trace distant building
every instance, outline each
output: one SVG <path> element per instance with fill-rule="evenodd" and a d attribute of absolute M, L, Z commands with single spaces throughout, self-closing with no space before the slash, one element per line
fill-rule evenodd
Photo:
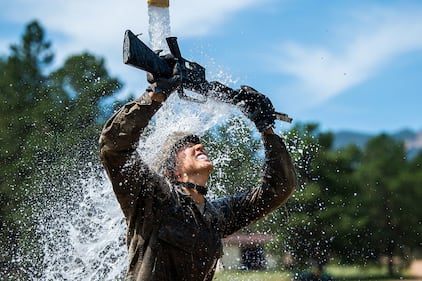
<path fill-rule="evenodd" d="M 230 270 L 257 270 L 270 269 L 276 267 L 276 261 L 271 255 L 265 252 L 265 243 L 269 242 L 272 238 L 272 235 L 268 234 L 246 233 L 242 233 L 238 232 L 224 239 L 224 254 L 220 262 L 221 266 L 225 269 Z"/>

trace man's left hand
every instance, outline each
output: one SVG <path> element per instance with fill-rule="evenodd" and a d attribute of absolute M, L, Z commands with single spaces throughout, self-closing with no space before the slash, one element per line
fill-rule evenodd
<path fill-rule="evenodd" d="M 275 110 L 269 98 L 263 94 L 248 86 L 241 86 L 240 90 L 238 90 L 238 94 L 235 95 L 230 103 L 237 105 L 240 109 L 250 120 L 254 122 L 259 132 L 263 132 L 270 128 L 274 127 L 276 117 L 275 114 Z"/>

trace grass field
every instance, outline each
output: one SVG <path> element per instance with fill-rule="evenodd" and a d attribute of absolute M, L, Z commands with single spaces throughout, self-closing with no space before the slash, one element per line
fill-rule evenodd
<path fill-rule="evenodd" d="M 334 278 L 332 279 L 336 281 L 345 280 L 349 281 L 366 280 L 379 280 L 386 281 L 409 280 L 422 280 L 413 278 L 407 274 L 393 278 L 388 277 L 386 269 L 378 267 L 370 267 L 342 266 L 329 266 L 327 269 L 328 274 Z M 292 276 L 289 272 L 281 271 L 222 271 L 216 273 L 213 281 L 291 281 Z"/>
<path fill-rule="evenodd" d="M 216 273 L 213 281 L 264 281 L 262 280 L 269 281 L 290 281 L 291 279 L 289 274 L 285 272 L 279 271 L 224 271 Z"/>

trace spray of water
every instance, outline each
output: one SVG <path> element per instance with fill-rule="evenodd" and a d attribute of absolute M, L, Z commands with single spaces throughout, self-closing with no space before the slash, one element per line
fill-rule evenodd
<path fill-rule="evenodd" d="M 45 188 L 64 189 L 66 196 L 50 198 L 44 200 L 43 212 L 36 217 L 39 222 L 38 230 L 43 244 L 43 269 L 40 274 L 40 280 L 122 280 L 126 267 L 125 222 L 109 181 L 100 165 L 89 162 L 80 164 L 80 172 L 67 171 L 73 174 L 64 183 L 62 178 L 58 178 L 44 182 Z M 205 134 L 207 130 L 224 123 L 229 113 L 237 114 L 230 107 L 211 101 L 201 104 L 194 104 L 181 100 L 174 94 L 157 113 L 148 129 L 151 133 L 142 137 L 140 141 L 138 151 L 147 162 L 152 161 L 157 155 L 159 147 L 168 134 L 176 130 L 186 130 L 195 132 L 199 134 Z M 67 169 L 63 167 L 64 174 Z"/>
<path fill-rule="evenodd" d="M 80 163 L 73 171 L 68 167 L 62 167 L 64 176 L 59 176 L 42 182 L 40 190 L 49 190 L 53 197 L 42 200 L 41 212 L 37 214 L 35 219 L 39 222 L 37 231 L 40 237 L 43 248 L 43 258 L 41 272 L 34 272 L 35 279 L 44 280 L 123 280 L 127 256 L 125 242 L 125 231 L 126 227 L 123 216 L 108 180 L 99 162 Z M 142 136 L 138 150 L 147 162 L 152 161 L 166 136 L 174 130 L 188 130 L 202 134 L 210 128 L 220 123 L 228 111 L 227 107 L 210 102 L 202 104 L 193 104 L 182 101 L 175 95 L 169 98 L 167 102 L 154 118 L 148 130 L 150 134 Z M 153 49 L 165 49 L 166 45 L 163 39 L 170 34 L 168 9 L 149 6 L 151 45 Z"/>
<path fill-rule="evenodd" d="M 108 179 L 99 162 L 80 163 L 76 170 L 64 185 L 63 178 L 58 177 L 48 182 L 44 182 L 45 188 L 61 190 L 60 193 L 67 196 L 56 196 L 44 201 L 43 212 L 39 213 L 36 218 L 39 222 L 37 231 L 40 235 L 43 246 L 43 254 L 42 271 L 35 274 L 39 280 L 99 280 L 103 281 L 114 280 L 123 280 L 127 264 L 127 256 L 125 242 L 125 233 L 126 227 L 123 216 Z M 137 151 L 147 163 L 152 163 L 158 155 L 160 147 L 168 135 L 175 131 L 190 131 L 202 136 L 213 128 L 223 125 L 230 117 L 240 113 L 233 107 L 210 100 L 204 103 L 194 103 L 181 100 L 176 95 L 172 95 L 154 117 L 145 134 L 141 137 Z M 170 34 L 168 9 L 149 7 L 151 45 L 153 49 L 167 49 L 163 39 Z M 213 162 L 223 164 L 230 160 L 226 152 L 213 152 Z M 69 167 L 63 167 L 63 174 L 69 174 Z M 224 80 L 220 71 L 217 75 L 220 81 Z M 229 130 L 242 129 L 232 126 Z"/>
<path fill-rule="evenodd" d="M 66 184 L 66 197 L 55 196 L 46 201 L 47 205 L 43 212 L 38 216 L 39 226 L 38 231 L 42 237 L 44 255 L 43 269 L 40 275 L 40 280 L 118 280 L 122 278 L 125 267 L 125 260 L 126 256 L 124 234 L 125 224 L 111 187 L 104 173 L 99 166 L 89 163 L 80 163 L 90 167 L 87 171 L 74 175 Z M 56 179 L 52 186 L 56 189 L 61 188 L 54 186 L 62 180 Z"/>
<path fill-rule="evenodd" d="M 59 190 L 67 196 L 56 196 L 45 201 L 44 211 L 38 216 L 39 226 L 39 232 L 43 246 L 43 269 L 39 275 L 41 280 L 123 280 L 127 264 L 127 255 L 125 241 L 125 233 L 126 227 L 123 216 L 110 184 L 99 162 L 80 163 L 75 172 L 70 171 L 68 167 L 62 167 L 63 172 L 72 174 L 64 183 L 61 177 L 43 183 L 44 189 L 53 188 Z M 224 184 L 220 182 L 224 177 L 223 172 L 231 159 L 230 153 L 236 153 L 235 145 L 256 137 L 252 135 L 248 136 L 239 131 L 246 129 L 241 124 L 247 124 L 247 130 L 254 129 L 252 124 L 243 117 L 235 107 L 210 100 L 204 103 L 194 103 L 182 100 L 174 93 L 156 114 L 145 132 L 141 137 L 137 151 L 147 163 L 151 164 L 158 155 L 161 146 L 168 135 L 175 131 L 190 131 L 202 136 L 207 134 L 215 128 L 227 125 L 228 120 L 233 117 L 242 119 L 244 123 L 230 123 L 226 131 L 233 133 L 237 133 L 245 139 L 229 139 L 234 146 L 211 152 L 213 163 L 222 168 L 214 171 L 216 179 L 213 185 L 220 190 L 211 190 L 209 196 L 213 198 L 215 191 L 220 195 L 226 191 Z M 302 154 L 303 147 L 297 145 L 289 147 L 293 153 Z M 236 187 L 242 184 L 231 183 Z M 259 168 L 252 171 L 259 172 Z M 256 163 L 258 167 L 262 163 Z"/>
<path fill-rule="evenodd" d="M 157 157 L 164 142 L 171 133 L 178 131 L 192 132 L 198 135 L 203 135 L 211 128 L 224 122 L 233 110 L 230 106 L 210 100 L 205 103 L 194 103 L 179 99 L 177 95 L 171 95 L 161 110 L 157 112 L 150 126 L 147 130 L 149 134 L 141 138 L 138 151 L 148 164 L 152 164 Z"/>

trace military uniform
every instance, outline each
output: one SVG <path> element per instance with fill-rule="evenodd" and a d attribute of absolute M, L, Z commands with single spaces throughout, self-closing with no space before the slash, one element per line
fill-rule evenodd
<path fill-rule="evenodd" d="M 288 153 L 280 137 L 268 134 L 263 136 L 266 158 L 262 173 L 262 179 L 259 186 L 248 191 L 212 201 L 206 201 L 203 206 L 198 207 L 191 197 L 146 165 L 136 151 L 139 136 L 162 104 L 151 100 L 147 93 L 138 99 L 127 104 L 106 123 L 100 137 L 100 153 L 102 162 L 110 179 L 117 198 L 126 219 L 127 227 L 127 240 L 129 264 L 126 280 L 157 280 L 161 281 L 170 280 L 212 280 L 217 262 L 222 254 L 222 239 L 279 207 L 286 201 L 293 191 L 296 183 L 294 168 Z"/>

